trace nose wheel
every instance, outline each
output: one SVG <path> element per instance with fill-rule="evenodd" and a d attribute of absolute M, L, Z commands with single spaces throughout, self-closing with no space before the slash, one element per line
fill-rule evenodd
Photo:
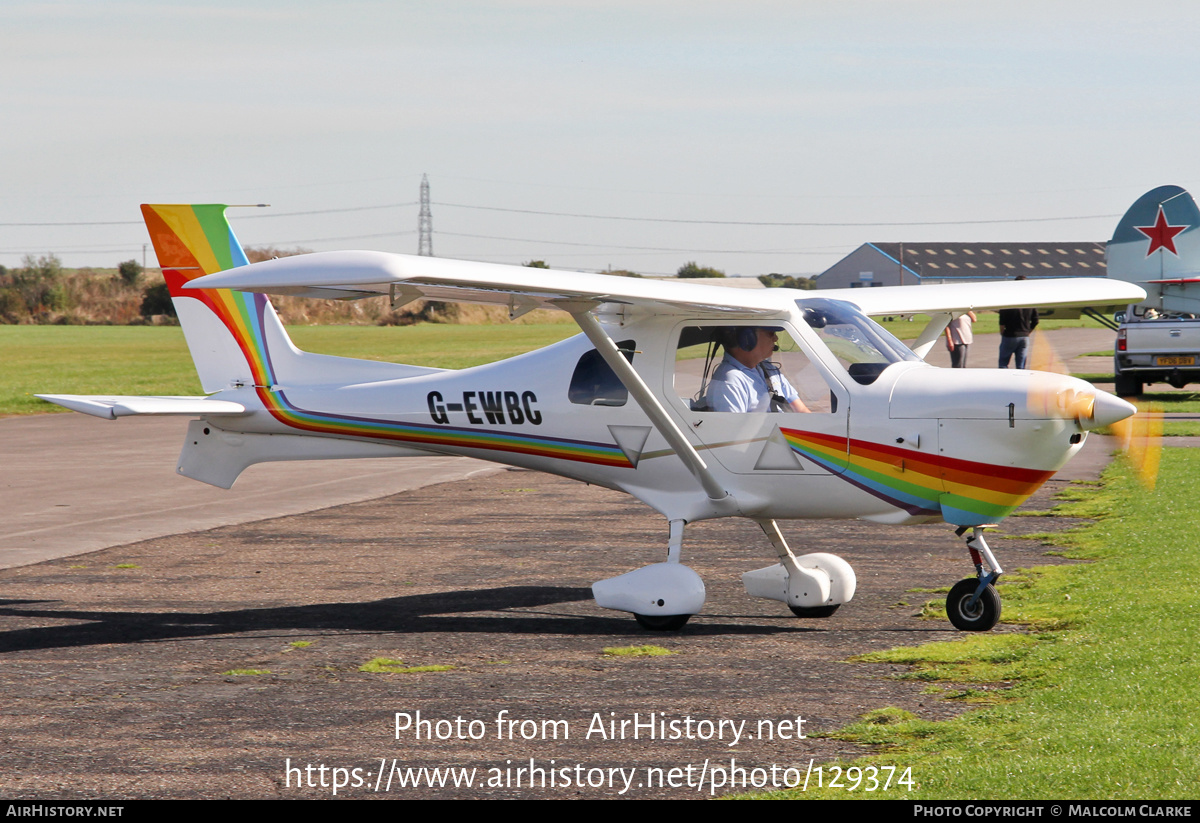
<path fill-rule="evenodd" d="M 991 584 L 984 584 L 979 578 L 966 578 L 953 586 L 947 598 L 947 614 L 950 621 L 957 629 L 964 631 L 988 631 L 998 623 L 1001 611 L 1001 602 L 999 594 Z"/>
<path fill-rule="evenodd" d="M 946 600 L 947 616 L 954 627 L 963 631 L 989 631 L 999 622 L 1001 611 L 1001 599 L 993 584 L 1003 572 L 984 539 L 984 529 L 990 526 L 971 527 L 972 533 L 966 543 L 977 573 L 976 577 L 963 579 L 953 586 Z M 957 529 L 956 534 L 961 537 L 969 528 L 964 526 Z M 984 558 L 990 571 L 985 571 Z"/>

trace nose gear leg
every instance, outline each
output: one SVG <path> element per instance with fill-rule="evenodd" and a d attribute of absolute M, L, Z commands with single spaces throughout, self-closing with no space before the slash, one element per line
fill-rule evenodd
<path fill-rule="evenodd" d="M 967 538 L 966 544 L 980 582 L 979 591 L 985 587 L 992 584 L 1003 574 L 1003 570 L 992 552 L 985 539 L 985 529 L 996 527 L 989 524 L 972 527 L 959 527 L 956 531 L 956 536 L 960 537 L 970 528 L 972 532 L 971 536 Z M 983 563 L 986 560 L 988 570 L 985 574 Z"/>
<path fill-rule="evenodd" d="M 993 584 L 999 578 L 1003 571 L 987 543 L 983 531 L 993 525 L 983 525 L 971 527 L 961 526 L 956 531 L 956 535 L 962 537 L 970 527 L 972 533 L 965 542 L 976 571 L 976 577 L 964 579 L 952 587 L 946 602 L 948 618 L 955 627 L 965 631 L 987 631 L 995 626 L 1000 616 L 1000 597 Z"/>

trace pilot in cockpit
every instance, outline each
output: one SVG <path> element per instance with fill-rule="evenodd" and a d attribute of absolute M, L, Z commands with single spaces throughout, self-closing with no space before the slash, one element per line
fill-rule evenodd
<path fill-rule="evenodd" d="M 776 365 L 767 359 L 779 348 L 776 344 L 781 327 L 730 327 L 721 331 L 720 341 L 725 351 L 723 359 L 714 372 L 707 391 L 708 406 L 712 411 L 727 412 L 810 411 Z"/>

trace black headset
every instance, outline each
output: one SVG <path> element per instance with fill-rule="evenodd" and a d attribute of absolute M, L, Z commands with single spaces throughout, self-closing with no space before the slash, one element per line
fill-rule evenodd
<path fill-rule="evenodd" d="M 724 327 L 721 334 L 721 343 L 726 349 L 735 348 L 745 351 L 752 351 L 758 343 L 758 329 L 754 327 Z"/>

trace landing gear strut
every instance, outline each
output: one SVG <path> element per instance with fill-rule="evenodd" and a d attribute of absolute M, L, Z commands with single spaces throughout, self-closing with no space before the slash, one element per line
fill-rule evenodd
<path fill-rule="evenodd" d="M 777 600 L 785 603 L 797 618 L 827 618 L 833 615 L 841 604 L 852 600 L 856 586 L 856 577 L 850 565 L 840 557 L 826 553 L 814 553 L 797 556 L 791 550 L 774 520 L 758 520 L 759 525 L 775 547 L 781 561 L 776 565 L 743 574 L 743 585 L 750 596 Z"/>
<path fill-rule="evenodd" d="M 1001 612 L 1000 597 L 993 584 L 1003 572 L 984 539 L 984 529 L 989 526 L 963 527 L 956 529 L 956 535 L 961 537 L 970 527 L 972 532 L 966 543 L 976 570 L 977 577 L 963 579 L 953 586 L 947 598 L 946 605 L 948 618 L 955 627 L 964 631 L 988 631 L 998 623 Z M 984 558 L 991 571 L 984 572 Z"/>
<path fill-rule="evenodd" d="M 642 628 L 652 631 L 677 631 L 683 628 L 692 615 L 700 611 L 705 601 L 706 594 L 703 582 L 697 573 L 680 562 L 682 540 L 685 520 L 674 520 L 669 522 L 670 534 L 666 562 L 653 564 L 622 575 L 597 582 L 591 587 L 598 606 L 631 613 Z"/>

